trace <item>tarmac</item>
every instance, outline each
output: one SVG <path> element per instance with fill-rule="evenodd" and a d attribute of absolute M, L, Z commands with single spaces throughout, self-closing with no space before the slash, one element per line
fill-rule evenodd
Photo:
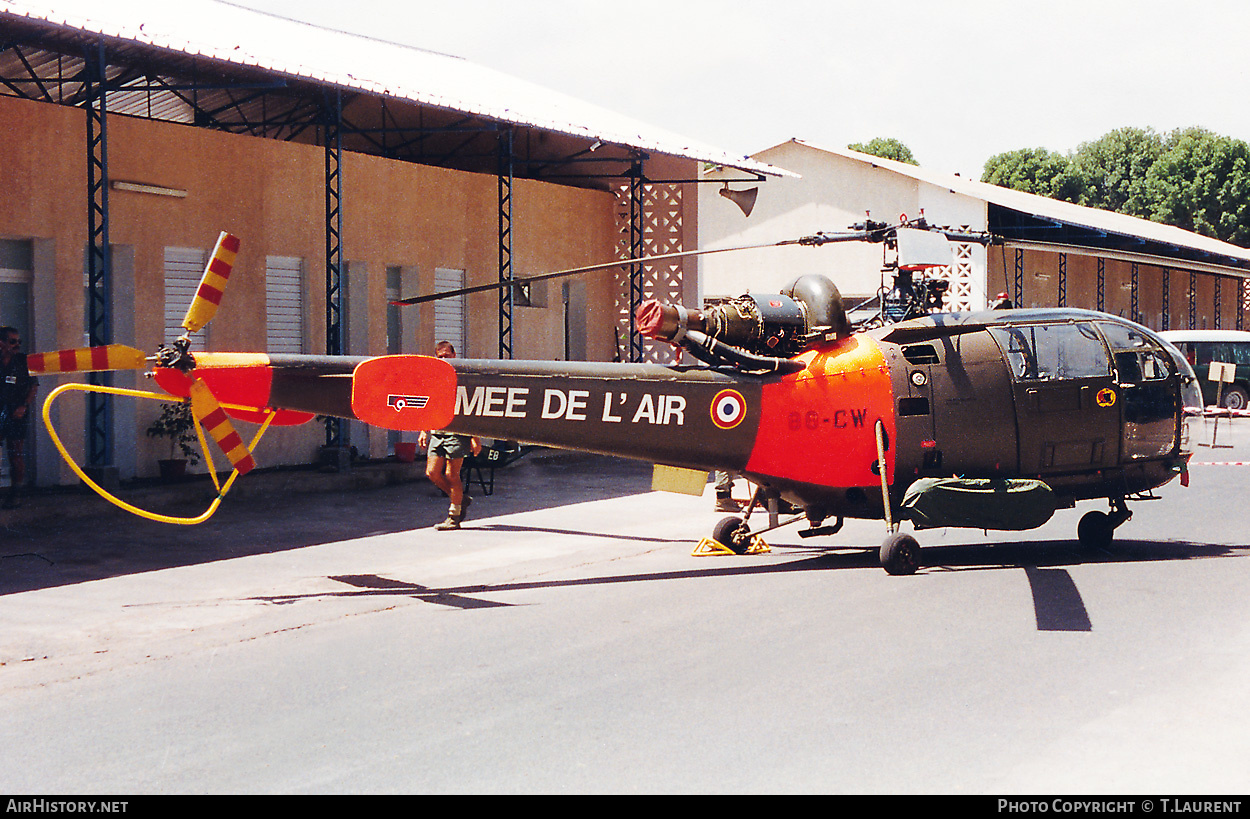
<path fill-rule="evenodd" d="M 26 490 L 19 509 L 0 509 L 0 595 L 247 556 L 288 551 L 312 545 L 430 528 L 447 517 L 447 498 L 425 478 L 423 458 L 409 464 L 395 460 L 357 462 L 343 472 L 316 466 L 256 470 L 236 481 L 213 516 L 204 524 L 184 526 L 146 520 L 115 507 L 83 485 Z M 515 462 L 493 470 L 472 476 L 466 526 L 493 517 L 651 492 L 651 465 L 646 462 L 538 447 Z M 198 517 L 218 495 L 207 475 L 195 475 L 172 482 L 145 480 L 123 485 L 117 495 L 129 504 L 168 516 Z M 1250 450 L 1250 428 L 1243 419 L 1220 419 L 1218 431 L 1209 418 L 1202 445 L 1196 448 L 1194 463 L 1241 464 Z M 707 510 L 706 535 L 718 516 L 711 511 L 709 485 L 698 508 Z M 746 495 L 746 485 L 739 481 L 738 494 Z"/>
<path fill-rule="evenodd" d="M 308 469 L 259 471 L 240 480 L 212 519 L 198 526 L 172 526 L 129 516 L 80 487 L 35 493 L 23 509 L 0 513 L 0 655 L 12 785 L 32 792 L 381 792 L 399 789 L 475 791 L 793 790 L 898 792 L 900 762 L 912 790 L 1059 792 L 1244 790 L 1247 631 L 1244 469 L 1250 462 L 1250 424 L 1241 419 L 1208 428 L 1196 442 L 1192 487 L 1169 483 L 1156 502 L 1140 502 L 1111 550 L 1082 550 L 1074 542 L 1077 509 L 1030 533 L 925 530 L 926 567 L 913 578 L 888 577 L 876 564 L 883 523 L 851 520 L 836 538 L 800 539 L 793 529 L 768 535 L 769 555 L 699 558 L 690 551 L 716 520 L 709 483 L 702 498 L 651 491 L 648 463 L 551 450 L 539 450 L 496 472 L 493 494 L 477 485 L 463 532 L 436 532 L 448 505 L 415 464 L 363 463 L 342 474 Z M 212 499 L 211 483 L 200 477 L 177 485 L 128 485 L 123 494 L 158 511 L 195 515 Z M 707 759 L 754 759 L 722 771 Z"/>
<path fill-rule="evenodd" d="M 315 466 L 255 471 L 236 480 L 214 515 L 201 525 L 177 525 L 148 520 L 119 509 L 83 485 L 27 490 L 18 509 L 0 510 L 0 595 L 251 555 L 284 551 L 320 543 L 431 527 L 447 517 L 448 499 L 424 477 L 424 462 L 407 463 L 391 460 L 359 462 L 342 472 Z M 643 462 L 551 449 L 537 449 L 506 466 L 470 476 L 469 494 L 473 499 L 466 521 L 651 491 L 651 465 Z M 124 486 L 116 493 L 121 500 L 146 510 L 169 516 L 197 517 L 218 495 L 207 474 L 171 482 L 139 481 Z"/>
<path fill-rule="evenodd" d="M 391 459 L 358 462 L 345 472 L 312 464 L 307 465 L 255 470 L 237 480 L 225 496 L 231 500 L 250 499 L 297 494 L 351 491 L 424 480 L 424 461 L 406 463 Z M 0 525 L 26 527 L 61 521 L 67 518 L 98 517 L 102 510 L 93 502 L 98 500 L 110 509 L 109 504 L 83 483 L 73 485 L 25 488 L 21 494 L 19 507 L 15 509 L 0 509 Z M 199 503 L 205 507 L 218 494 L 208 475 L 201 473 L 170 479 L 151 478 L 131 480 L 111 489 L 118 499 L 145 509 L 174 509 Z M 230 473 L 220 473 L 217 480 L 224 481 Z"/>

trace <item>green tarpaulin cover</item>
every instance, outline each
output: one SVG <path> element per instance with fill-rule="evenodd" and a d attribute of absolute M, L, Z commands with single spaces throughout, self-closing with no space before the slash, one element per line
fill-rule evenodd
<path fill-rule="evenodd" d="M 1049 520 L 1056 508 L 1054 493 L 1044 482 L 1032 479 L 923 478 L 916 481 L 909 487 L 902 502 L 903 513 L 916 528 L 959 527 L 1002 530 L 1025 530 L 1040 526 Z"/>

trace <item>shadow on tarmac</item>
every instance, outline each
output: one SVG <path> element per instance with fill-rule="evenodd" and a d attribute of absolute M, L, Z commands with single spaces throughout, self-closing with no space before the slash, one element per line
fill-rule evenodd
<path fill-rule="evenodd" d="M 1092 631 L 1092 625 L 1079 591 L 1065 567 L 1087 564 L 1204 559 L 1243 556 L 1248 550 L 1208 544 L 1130 540 L 1113 544 L 1111 550 L 1082 551 L 1070 541 L 1042 541 L 933 547 L 922 549 L 922 568 L 916 578 L 945 571 L 1022 569 L 1030 582 L 1038 631 Z M 485 595 L 540 589 L 555 589 L 618 584 L 776 574 L 789 572 L 870 569 L 880 571 L 876 549 L 851 551 L 844 547 L 832 547 L 826 550 L 804 545 L 792 553 L 809 552 L 810 557 L 783 563 L 725 566 L 689 570 L 618 575 L 584 578 L 432 588 L 417 583 L 374 575 L 337 576 L 329 578 L 350 587 L 341 591 L 253 598 L 278 605 L 316 598 L 367 596 L 403 596 L 463 610 L 513 605 L 481 598 Z M 566 534 L 594 534 L 518 527 L 527 531 L 550 531 Z M 784 546 L 773 547 L 775 551 L 792 551 Z M 896 578 L 896 582 L 907 582 L 907 578 Z"/>
<path fill-rule="evenodd" d="M 935 547 L 924 561 L 925 549 L 922 553 L 923 564 L 933 570 L 948 571 L 972 571 L 1002 568 L 1024 569 L 1032 594 L 1037 630 L 1051 632 L 1091 632 L 1093 626 L 1079 590 L 1067 567 L 1091 564 L 1123 564 L 1158 561 L 1177 561 L 1244 556 L 1247 550 L 1221 545 L 1171 541 L 1163 542 L 1126 540 L 1114 541 L 1109 549 L 1085 550 L 1076 545 L 1075 541 L 1050 541 L 988 545 Z"/>
<path fill-rule="evenodd" d="M 362 537 L 423 530 L 444 519 L 447 500 L 424 479 L 413 482 L 376 488 L 255 497 L 227 497 L 216 516 L 200 526 L 179 526 L 156 523 L 122 513 L 93 496 L 65 502 L 97 504 L 100 516 L 51 518 L 29 524 L 0 526 L 0 595 L 247 556 L 279 552 Z M 923 546 L 919 578 L 939 572 L 1023 569 L 1028 574 L 1037 607 L 1039 630 L 1088 630 L 1089 622 L 1077 589 L 1064 568 L 1093 563 L 1124 563 L 1246 556 L 1247 549 L 1207 543 L 1124 539 L 1114 541 L 1109 551 L 1080 550 L 1073 539 Z M 476 495 L 469 520 L 650 492 L 651 469 L 648 463 L 562 452 L 558 457 L 521 460 L 498 473 L 494 495 Z M 705 567 L 686 571 L 542 582 L 530 584 L 439 589 L 379 577 L 375 584 L 356 585 L 340 594 L 404 594 L 446 604 L 457 597 L 524 589 L 843 569 L 879 569 L 875 544 L 864 548 L 833 543 L 771 544 L 775 556 L 801 559 Z M 479 525 L 485 531 L 541 532 L 672 543 L 684 541 L 485 522 Z M 168 514 L 197 514 L 207 503 L 199 496 L 178 500 L 185 509 L 165 509 Z M 460 608 L 482 607 L 459 599 Z M 299 598 L 273 598 L 275 604 Z"/>
<path fill-rule="evenodd" d="M 447 517 L 447 499 L 423 477 L 417 481 L 374 488 L 256 497 L 228 494 L 216 514 L 205 523 L 191 526 L 159 523 L 122 512 L 93 494 L 68 496 L 61 502 L 90 504 L 99 509 L 99 515 L 56 517 L 54 513 L 32 522 L 0 526 L 0 595 L 216 561 L 278 552 L 362 537 L 427 529 Z M 558 453 L 553 456 L 522 460 L 497 472 L 492 496 L 476 493 L 469 518 L 486 518 L 651 491 L 651 465 L 640 462 L 574 453 Z M 193 516 L 202 512 L 212 497 L 211 485 L 172 495 L 157 511 L 164 514 Z"/>
<path fill-rule="evenodd" d="M 623 535 L 598 532 L 589 532 L 555 528 L 504 524 L 481 524 L 472 525 L 472 529 L 481 531 L 502 532 L 533 533 L 543 533 L 555 535 L 589 536 L 597 538 L 613 539 L 649 543 L 690 543 L 689 539 L 681 538 L 662 538 L 633 535 Z"/>

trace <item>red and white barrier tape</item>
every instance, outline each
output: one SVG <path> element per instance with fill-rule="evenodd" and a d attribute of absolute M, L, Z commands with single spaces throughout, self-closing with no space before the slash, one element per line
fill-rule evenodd
<path fill-rule="evenodd" d="M 1192 416 L 1201 415 L 1205 417 L 1250 417 L 1250 410 L 1237 410 L 1211 406 L 1199 410 L 1190 406 L 1185 408 L 1185 414 Z"/>

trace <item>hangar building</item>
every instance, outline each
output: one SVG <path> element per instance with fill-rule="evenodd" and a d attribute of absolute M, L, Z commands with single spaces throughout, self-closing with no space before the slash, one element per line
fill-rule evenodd
<path fill-rule="evenodd" d="M 227 229 L 242 241 L 237 263 L 216 319 L 194 338 L 193 348 L 364 355 L 432 351 L 436 339 L 453 339 L 463 357 L 642 360 L 662 356 L 632 331 L 633 306 L 652 296 L 693 304 L 698 296 L 692 261 L 626 266 L 619 272 L 498 289 L 404 309 L 388 301 L 606 261 L 697 248 L 699 163 L 727 166 L 760 180 L 779 172 L 755 160 L 730 154 L 447 55 L 316 27 L 210 0 L 169 3 L 150 0 L 0 0 L 0 130 L 5 136 L 0 188 L 0 323 L 19 327 L 28 352 L 122 342 L 150 352 L 181 334 L 180 322 L 218 233 Z M 94 396 L 57 402 L 55 420 L 76 459 L 122 479 L 154 474 L 163 446 L 144 434 L 159 409 L 155 402 Z M 385 456 L 398 436 L 334 420 L 268 432 L 256 457 L 261 466 L 311 462 L 321 446 L 356 448 L 362 455 Z M 37 424 L 32 468 L 40 485 L 73 480 Z M 101 379 L 120 387 L 142 386 L 139 373 L 122 372 Z M 67 378 L 44 377 L 42 396 Z"/>
<path fill-rule="evenodd" d="M 940 273 L 950 280 L 947 308 L 960 311 L 982 309 L 1001 292 L 1022 307 L 1070 306 L 1101 310 L 1131 319 L 1157 330 L 1192 328 L 1243 329 L 1246 325 L 1250 250 L 1167 225 L 1036 196 L 850 150 L 820 147 L 795 139 L 752 155 L 756 159 L 794 172 L 798 177 L 771 180 L 760 188 L 749 217 L 720 196 L 715 185 L 701 188 L 701 239 L 706 249 L 773 242 L 823 231 L 842 231 L 867 217 L 883 222 L 923 215 L 931 224 L 992 233 L 993 245 L 953 244 L 951 266 Z M 736 296 L 751 288 L 758 292 L 776 292 L 797 275 L 816 272 L 831 276 L 851 303 L 874 296 L 881 287 L 882 248 L 877 245 L 847 244 L 710 255 L 702 259 L 700 275 L 706 297 Z M 731 170 L 710 171 L 709 179 L 741 177 Z M 729 189 L 741 191 L 750 187 L 731 183 Z"/>

